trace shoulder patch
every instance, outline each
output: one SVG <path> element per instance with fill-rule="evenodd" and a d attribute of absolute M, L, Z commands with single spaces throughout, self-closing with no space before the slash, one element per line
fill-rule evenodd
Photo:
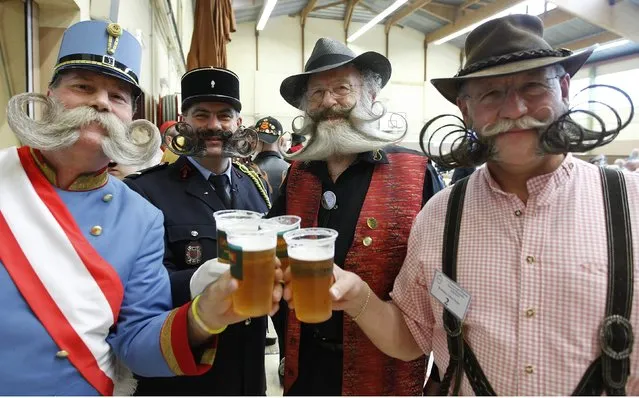
<path fill-rule="evenodd" d="M 143 175 L 151 173 L 155 171 L 163 170 L 169 166 L 169 162 L 164 162 L 157 165 L 141 170 L 138 171 L 130 175 L 126 176 L 126 178 L 133 179 L 135 179 Z"/>
<path fill-rule="evenodd" d="M 259 174 L 254 170 L 250 167 L 238 162 L 233 162 L 233 165 L 237 167 L 241 172 L 245 174 L 251 179 L 258 190 L 260 194 L 264 200 L 269 210 L 272 206 L 265 186 L 261 180 Z"/>

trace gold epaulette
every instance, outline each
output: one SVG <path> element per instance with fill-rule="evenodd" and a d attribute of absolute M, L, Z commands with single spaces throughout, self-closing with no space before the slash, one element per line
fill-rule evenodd
<path fill-rule="evenodd" d="M 269 210 L 272 206 L 266 189 L 260 180 L 259 175 L 255 171 L 241 163 L 237 162 L 233 162 L 239 169 L 241 171 L 248 176 L 249 176 L 257 188 L 264 200 Z"/>

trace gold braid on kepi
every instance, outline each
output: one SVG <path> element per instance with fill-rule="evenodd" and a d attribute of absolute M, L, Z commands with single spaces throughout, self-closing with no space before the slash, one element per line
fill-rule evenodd
<path fill-rule="evenodd" d="M 119 38 L 122 34 L 122 28 L 119 24 L 115 23 L 108 24 L 106 29 L 108 34 L 109 34 L 107 46 L 107 54 L 113 55 L 115 52 L 119 42 Z"/>
<path fill-rule="evenodd" d="M 244 173 L 249 176 L 257 188 L 261 195 L 265 201 L 269 210 L 272 206 L 268 194 L 260 179 L 258 175 L 255 171 L 244 165 L 238 162 L 233 163 Z"/>

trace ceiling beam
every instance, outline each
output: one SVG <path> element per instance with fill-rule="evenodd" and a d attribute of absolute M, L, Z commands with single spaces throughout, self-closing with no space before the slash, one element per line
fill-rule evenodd
<path fill-rule="evenodd" d="M 441 20 L 451 23 L 456 19 L 457 12 L 457 8 L 446 4 L 435 3 L 431 3 L 423 6 L 421 10 Z"/>
<path fill-rule="evenodd" d="M 539 15 L 539 17 L 542 21 L 546 29 L 574 19 L 577 16 L 558 8 L 556 8 Z"/>
<path fill-rule="evenodd" d="M 603 44 L 608 42 L 617 40 L 622 37 L 612 32 L 605 31 L 600 33 L 569 42 L 563 43 L 556 47 L 571 49 L 570 50 L 574 51 L 589 47 L 596 44 Z"/>
<path fill-rule="evenodd" d="M 443 38 L 479 22 L 511 7 L 521 3 L 521 0 L 496 0 L 493 4 L 486 5 L 471 13 L 466 13 L 458 18 L 451 24 L 449 24 L 426 35 L 425 39 L 427 43 L 431 43 Z"/>
<path fill-rule="evenodd" d="M 611 6 L 608 1 L 594 0 L 563 0 L 556 2 L 556 5 L 562 9 L 575 15 L 584 20 L 632 41 L 639 42 L 639 11 L 639 7 L 631 1 L 625 1 L 617 2 Z"/>
<path fill-rule="evenodd" d="M 315 7 L 317 0 L 309 0 L 307 4 L 303 9 L 301 12 L 301 19 L 300 23 L 304 26 L 309 13 L 312 12 Z"/>
<path fill-rule="evenodd" d="M 315 7 L 311 12 L 312 12 L 333 7 L 344 3 L 344 0 L 339 0 L 337 1 L 336 1 L 319 6 Z"/>
<path fill-rule="evenodd" d="M 402 19 L 410 15 L 419 9 L 431 2 L 433 0 L 414 0 L 412 4 L 403 7 L 399 12 L 395 12 L 388 20 L 385 25 L 385 32 L 388 33 L 393 25 L 397 23 Z"/>
<path fill-rule="evenodd" d="M 344 20 L 344 28 L 345 32 L 347 32 L 351 22 L 354 9 L 361 0 L 349 0 L 345 11 Z"/>
<path fill-rule="evenodd" d="M 465 2 L 458 6 L 458 10 L 461 12 L 470 7 L 481 2 L 481 0 L 466 0 Z"/>

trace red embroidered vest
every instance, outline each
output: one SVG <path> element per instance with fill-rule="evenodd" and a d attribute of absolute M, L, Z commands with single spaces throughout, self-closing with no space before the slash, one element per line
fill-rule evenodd
<path fill-rule="evenodd" d="M 423 186 L 428 158 L 409 153 L 387 153 L 389 164 L 377 164 L 359 216 L 353 242 L 345 260 L 344 269 L 354 272 L 367 282 L 374 293 L 384 300 L 390 300 L 389 294 L 406 255 L 408 238 L 413 221 L 422 206 Z M 344 315 L 343 332 L 343 366 L 342 395 L 421 395 L 426 374 L 424 357 L 408 362 L 390 358 L 377 349 L 350 317 Z M 297 161 L 290 167 L 287 186 L 287 214 L 300 215 L 302 228 L 316 226 L 322 191 L 321 181 L 310 172 L 303 169 Z M 288 316 L 288 322 L 286 334 L 285 391 L 288 391 L 297 378 L 299 361 L 300 324 L 292 310 Z"/>

